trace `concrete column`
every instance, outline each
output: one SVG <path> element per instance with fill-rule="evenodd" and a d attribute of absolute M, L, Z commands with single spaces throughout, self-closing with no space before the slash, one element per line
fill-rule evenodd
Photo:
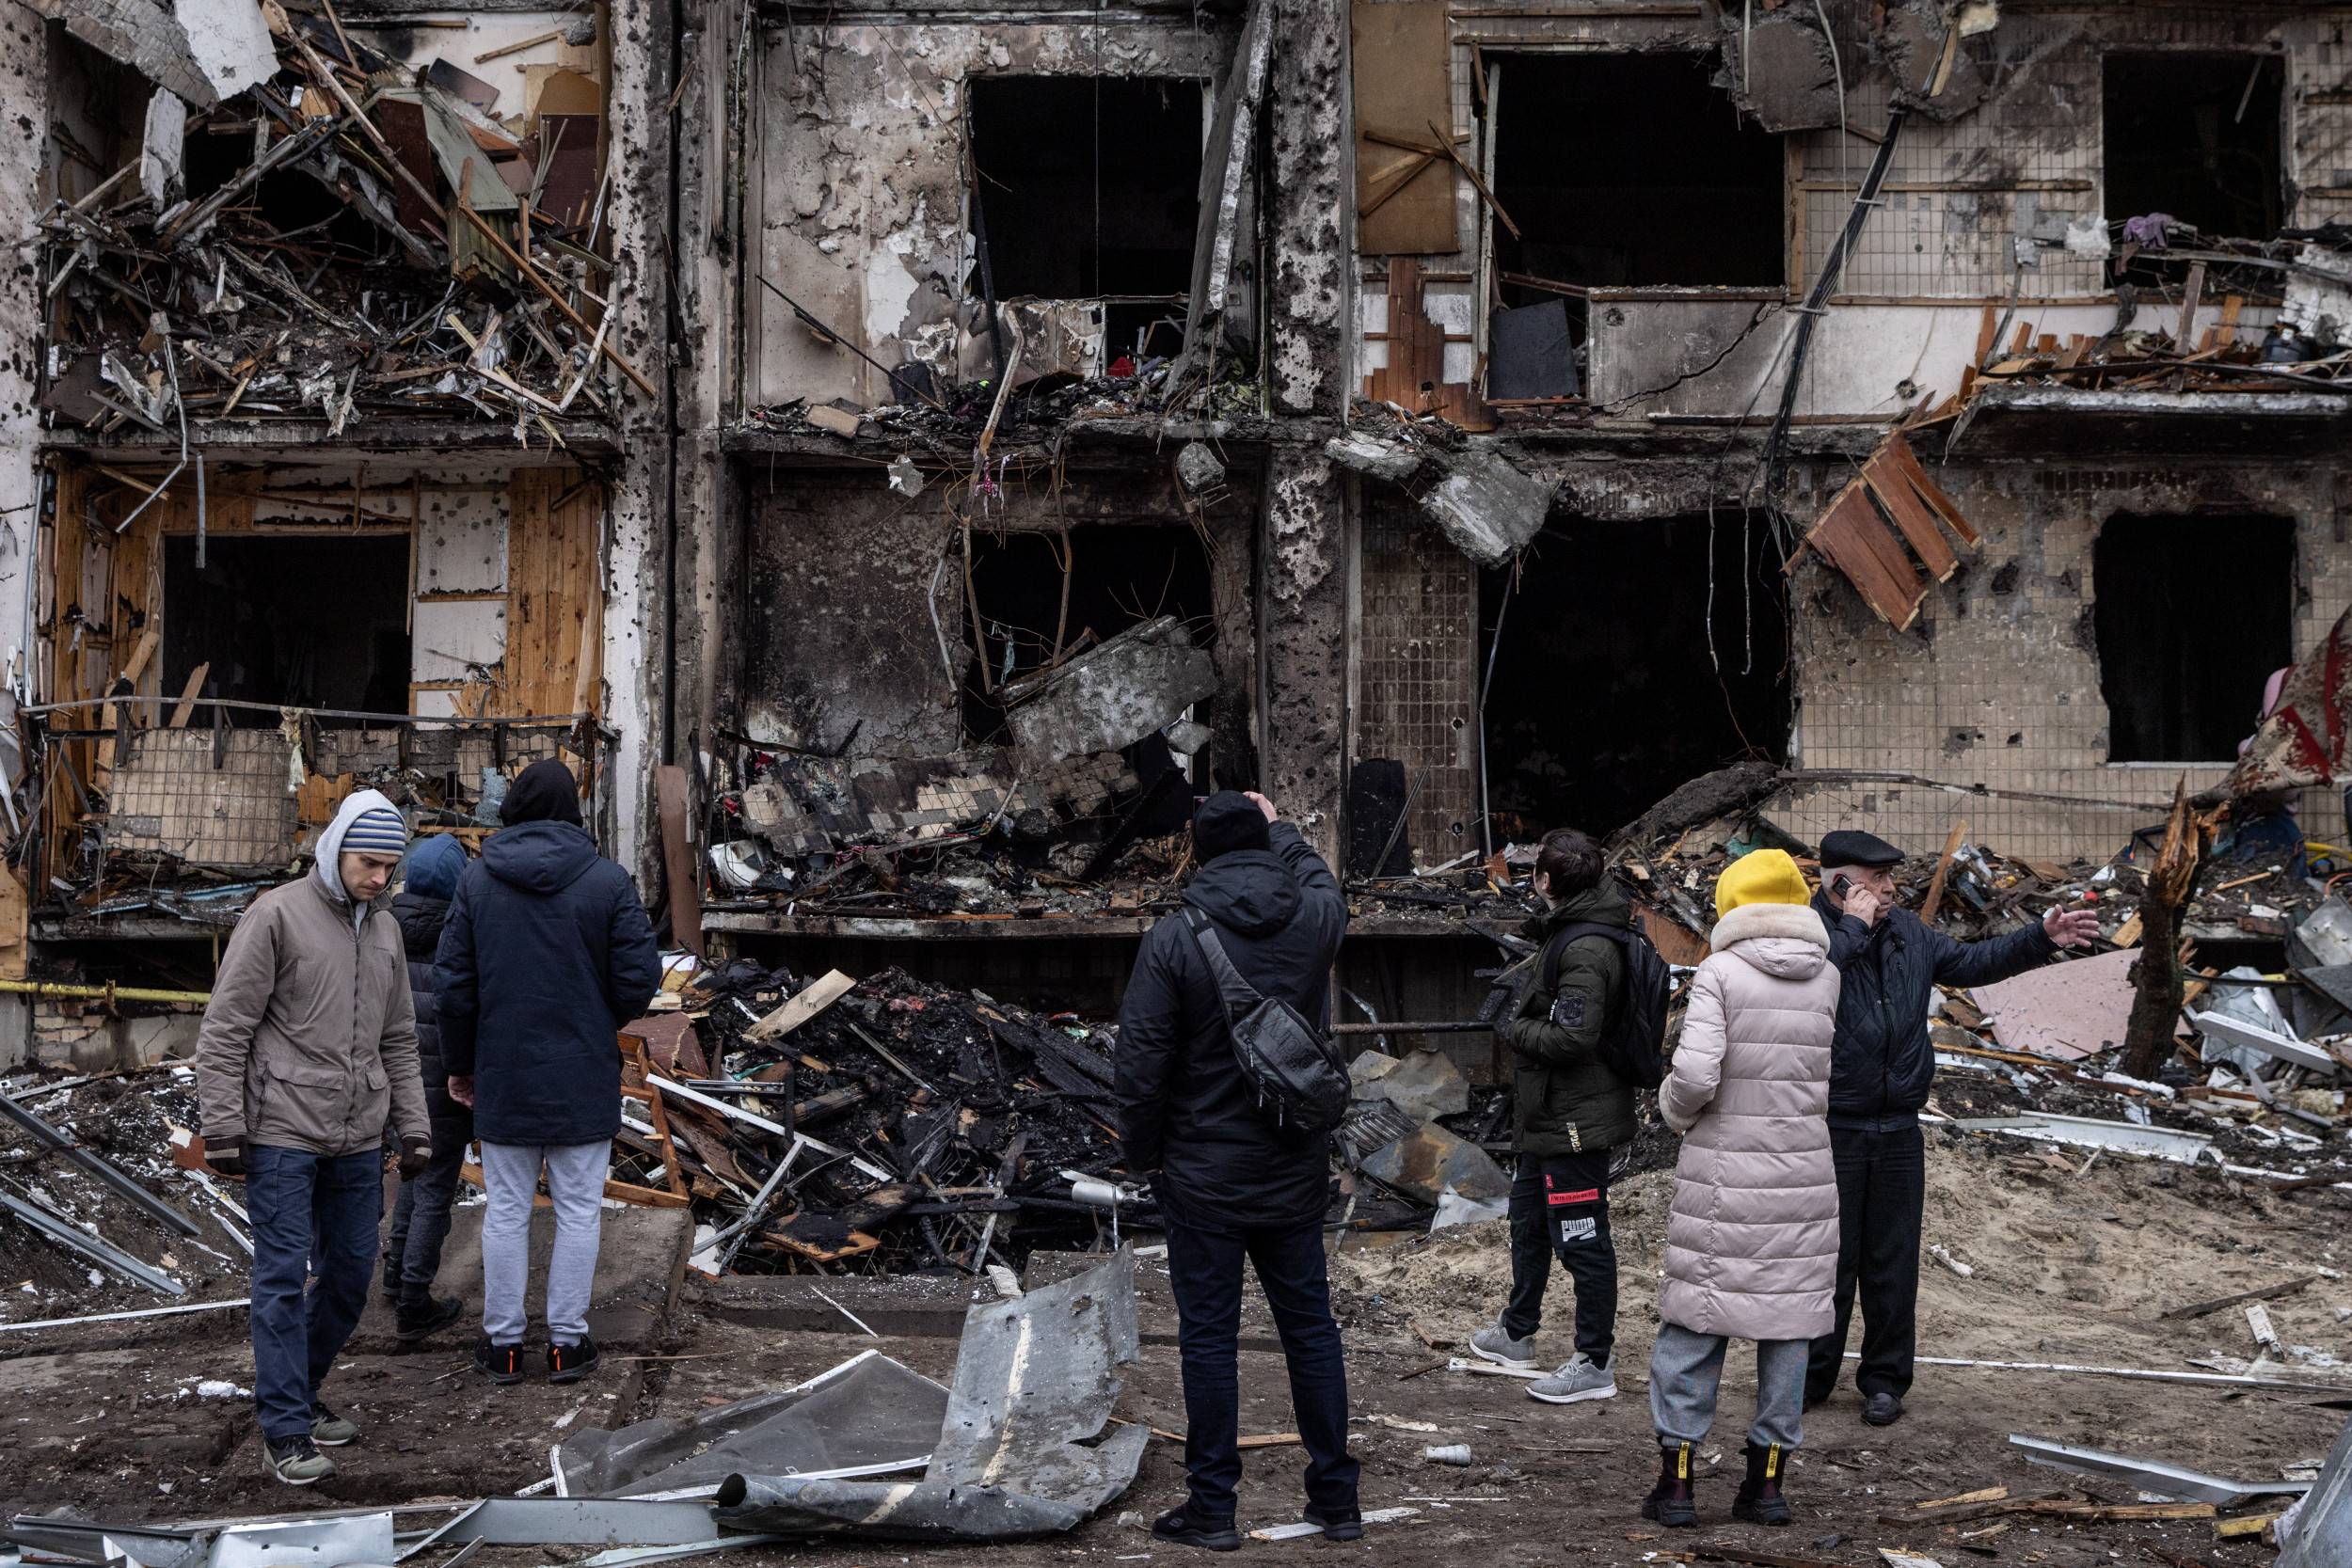
<path fill-rule="evenodd" d="M 1307 835 L 1337 873 L 1343 871 L 1347 617 L 1344 562 L 1348 496 L 1344 472 L 1311 447 L 1285 443 L 1273 449 L 1268 469 L 1259 565 L 1261 787 Z"/>
<path fill-rule="evenodd" d="M 1279 423 L 1312 419 L 1318 426 L 1343 418 L 1354 376 L 1345 326 L 1352 301 L 1352 140 L 1348 71 L 1349 11 L 1344 0 L 1279 0 L 1269 87 L 1270 260 L 1266 282 L 1271 401 Z M 1260 752 L 1263 787 L 1338 870 L 1343 870 L 1348 511 L 1352 492 L 1343 473 L 1320 454 L 1320 432 L 1293 427 L 1279 436 L 1269 458 L 1258 561 Z"/>

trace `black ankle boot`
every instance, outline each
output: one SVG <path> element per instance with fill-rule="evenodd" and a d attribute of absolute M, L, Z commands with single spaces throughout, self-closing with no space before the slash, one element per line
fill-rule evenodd
<path fill-rule="evenodd" d="M 1697 1521 L 1695 1506 L 1693 1445 L 1687 1442 L 1661 1447 L 1661 1471 L 1656 1483 L 1642 1504 L 1642 1516 L 1670 1528 L 1695 1528 Z"/>
<path fill-rule="evenodd" d="M 1745 1448 L 1747 1472 L 1732 1504 L 1733 1518 L 1771 1526 L 1784 1526 L 1792 1522 L 1792 1510 L 1781 1492 L 1782 1472 L 1788 1450 L 1779 1444 L 1759 1447 L 1751 1440 Z"/>

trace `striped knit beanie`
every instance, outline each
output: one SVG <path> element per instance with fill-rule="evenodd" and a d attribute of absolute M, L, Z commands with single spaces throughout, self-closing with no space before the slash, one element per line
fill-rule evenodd
<path fill-rule="evenodd" d="M 359 813 L 347 826 L 340 846 L 342 852 L 399 856 L 405 851 L 408 836 L 405 825 L 398 812 L 388 807 L 373 807 Z"/>

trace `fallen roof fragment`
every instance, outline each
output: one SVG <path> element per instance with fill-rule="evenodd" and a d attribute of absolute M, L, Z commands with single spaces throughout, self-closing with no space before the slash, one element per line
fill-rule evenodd
<path fill-rule="evenodd" d="M 1150 1428 L 1128 1424 L 1097 1445 L 1121 1385 L 1112 1375 L 1114 1367 L 1139 1359 L 1132 1244 L 1101 1265 L 1068 1280 L 969 1309 L 959 1349 L 955 1382 L 928 1472 L 919 1482 L 809 1480 L 788 1475 L 733 1475 L 722 1485 L 716 1517 L 729 1527 L 790 1534 L 852 1534 L 901 1540 L 1008 1539 L 1067 1531 L 1118 1496 L 1134 1481 Z"/>

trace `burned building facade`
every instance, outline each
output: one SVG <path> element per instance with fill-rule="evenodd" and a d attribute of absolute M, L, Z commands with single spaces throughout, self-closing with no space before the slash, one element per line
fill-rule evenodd
<path fill-rule="evenodd" d="M 0 497 L 20 580 L 0 600 L 17 659 L 18 955 L 135 971 L 102 949 L 172 947 L 190 985 L 209 972 L 192 898 L 285 860 L 342 783 L 395 778 L 461 830 L 517 759 L 562 751 L 589 765 L 597 828 L 685 942 L 862 974 L 881 965 L 1101 1012 L 1181 876 L 1184 801 L 1213 786 L 1263 789 L 1359 890 L 1343 981 L 1359 1018 L 1469 1017 L 1501 912 L 1479 867 L 1557 824 L 1616 829 L 1684 780 L 1744 757 L 1784 769 L 1766 816 L 1800 839 L 1846 824 L 1931 851 L 1954 823 L 2015 855 L 2105 859 L 2172 795 L 2218 782 L 2261 712 L 2265 676 L 2311 650 L 2352 600 L 2344 364 L 2351 312 L 2352 8 L 2266 4 L 1558 4 L 1305 0 L 1141 8 L 743 4 L 554 9 L 45 0 L 8 21 L 34 71 L 0 87 L 33 131 L 8 191 L 26 261 L 5 285 L 12 389 Z M 2342 832 L 2342 802 L 2313 790 L 2299 804 L 2312 837 Z"/>

